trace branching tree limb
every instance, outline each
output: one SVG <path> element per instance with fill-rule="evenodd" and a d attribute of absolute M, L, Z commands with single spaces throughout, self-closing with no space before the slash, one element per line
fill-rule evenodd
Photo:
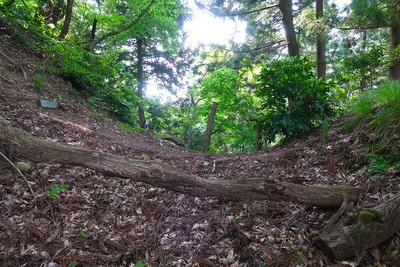
<path fill-rule="evenodd" d="M 144 16 L 147 14 L 151 7 L 156 1 L 157 0 L 152 0 L 146 7 L 139 15 L 135 20 L 130 23 L 129 23 L 124 26 L 122 26 L 117 30 L 106 33 L 94 39 L 91 45 L 92 47 L 92 49 L 97 45 L 104 41 L 105 40 L 113 36 L 117 35 L 130 29 L 139 22 L 142 18 Z"/>
<path fill-rule="evenodd" d="M 224 17 L 231 17 L 242 16 L 250 14 L 262 12 L 262 11 L 274 8 L 279 6 L 279 3 L 273 5 L 267 6 L 252 10 L 240 12 L 232 13 L 228 13 L 230 12 L 223 13 L 217 12 L 208 8 L 204 5 L 198 1 L 195 1 L 196 5 L 201 9 L 205 9 L 213 14 L 217 16 Z"/>
<path fill-rule="evenodd" d="M 278 40 L 274 42 L 272 42 L 262 46 L 253 48 L 252 49 L 242 50 L 234 50 L 228 49 L 221 45 L 216 46 L 220 49 L 237 54 L 244 53 L 249 53 L 265 49 L 281 43 L 283 43 L 287 44 L 286 41 L 287 40 L 281 39 L 283 40 Z"/>

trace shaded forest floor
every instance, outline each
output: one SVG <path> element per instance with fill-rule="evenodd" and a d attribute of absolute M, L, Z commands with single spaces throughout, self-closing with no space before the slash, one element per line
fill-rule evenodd
<path fill-rule="evenodd" d="M 5 161 L 0 161 L 0 266 L 133 266 L 140 261 L 155 266 L 355 266 L 399 266 L 398 253 L 400 244 L 399 233 L 377 248 L 366 252 L 353 262 L 328 262 L 325 256 L 314 247 L 313 240 L 336 210 L 311 207 L 285 202 L 235 202 L 221 199 L 194 197 L 115 177 L 109 177 L 89 169 L 59 164 L 36 163 L 26 175 L 35 193 L 31 194 L 22 180 Z M 398 190 L 398 180 L 375 182 L 363 171 L 348 164 L 349 158 L 365 160 L 360 141 L 361 133 L 348 135 L 340 133 L 343 121 L 330 126 L 329 132 L 325 135 L 316 130 L 309 135 L 295 139 L 279 147 L 256 153 L 225 155 L 207 155 L 187 150 L 148 134 L 127 132 L 105 117 L 100 117 L 81 100 L 73 95 L 69 84 L 62 79 L 48 73 L 43 73 L 45 61 L 27 53 L 4 32 L 0 37 L 0 115 L 14 126 L 42 139 L 85 146 L 94 149 L 138 159 L 165 162 L 186 172 L 210 179 L 245 179 L 263 177 L 309 185 L 324 184 L 350 185 L 365 188 L 365 194 L 358 204 L 362 206 L 374 205 L 386 199 Z M 47 77 L 43 87 L 46 96 L 41 98 L 34 89 L 32 78 L 41 73 Z M 37 106 L 36 100 L 43 99 L 60 102 L 60 109 L 44 109 Z M 51 198 L 48 193 L 58 185 L 69 186 Z M 14 161 L 23 160 L 11 152 L 10 156 Z"/>

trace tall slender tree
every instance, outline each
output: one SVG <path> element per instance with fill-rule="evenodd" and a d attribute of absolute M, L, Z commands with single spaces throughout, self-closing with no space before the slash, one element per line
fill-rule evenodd
<path fill-rule="evenodd" d="M 212 102 L 211 108 L 208 119 L 206 131 L 204 139 L 204 148 L 203 152 L 207 153 L 209 150 L 210 145 L 211 143 L 211 139 L 214 122 L 218 104 L 217 102 Z"/>
<path fill-rule="evenodd" d="M 151 78 L 160 80 L 170 87 L 174 84 L 178 83 L 178 75 L 179 65 L 176 60 L 180 44 L 179 21 L 182 10 L 178 0 L 155 0 L 139 1 L 130 0 L 122 2 L 105 2 L 98 6 L 101 12 L 96 13 L 91 17 L 92 23 L 89 40 L 92 51 L 110 53 L 110 51 L 116 51 L 118 59 L 117 61 L 125 65 L 125 69 L 136 77 L 136 82 L 127 82 L 124 84 L 130 84 L 134 89 L 139 100 L 137 104 L 138 118 L 140 127 L 144 129 L 146 120 L 143 102 L 147 82 Z M 102 14 L 110 14 L 113 16 L 105 16 Z"/>
<path fill-rule="evenodd" d="M 292 1 L 290 0 L 279 0 L 279 9 L 281 12 L 282 18 L 282 22 L 284 27 L 288 49 L 289 55 L 293 57 L 294 56 L 298 56 L 299 54 L 299 46 L 296 35 L 295 28 L 294 30 L 293 18 Z"/>
<path fill-rule="evenodd" d="M 59 35 L 59 38 L 64 39 L 68 33 L 72 17 L 73 7 L 73 0 L 67 0 L 66 13 L 64 21 L 63 26 Z"/>
<path fill-rule="evenodd" d="M 137 78 L 138 84 L 137 95 L 141 101 L 143 99 L 144 83 L 144 74 L 143 76 L 144 68 L 144 63 L 143 65 L 144 59 L 144 51 L 143 40 L 140 38 L 136 38 L 137 60 Z M 139 126 L 144 129 L 145 127 L 145 118 L 144 109 L 142 103 L 138 102 L 138 108 Z"/>
<path fill-rule="evenodd" d="M 318 27 L 317 38 L 316 42 L 317 48 L 317 76 L 323 79 L 326 79 L 326 64 L 325 43 L 325 39 L 324 28 L 322 27 Z M 316 0 L 316 18 L 317 20 L 321 20 L 323 16 L 324 5 L 324 1 L 322 0 Z"/>
<path fill-rule="evenodd" d="M 398 22 L 392 22 L 391 27 L 390 25 L 391 37 L 391 41 L 390 45 L 392 58 L 392 63 L 389 69 L 389 74 L 391 79 L 396 80 L 400 80 L 400 56 L 398 51 L 397 50 L 400 44 L 400 23 Z M 396 10 L 400 10 L 400 3 L 396 5 Z"/>
<path fill-rule="evenodd" d="M 352 11 L 347 21 L 350 26 L 358 27 L 359 29 L 380 28 L 389 28 L 391 38 L 390 41 L 390 49 L 392 60 L 391 65 L 389 68 L 389 77 L 394 80 L 400 80 L 400 64 L 399 53 L 397 49 L 400 43 L 400 2 L 393 0 L 353 0 L 350 6 Z"/>

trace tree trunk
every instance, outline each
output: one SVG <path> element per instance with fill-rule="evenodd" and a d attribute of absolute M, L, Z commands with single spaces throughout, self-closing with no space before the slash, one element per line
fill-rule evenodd
<path fill-rule="evenodd" d="M 95 39 L 96 35 L 97 25 L 98 20 L 97 22 L 96 16 L 93 20 L 91 31 L 91 34 L 90 43 L 93 43 Z"/>
<path fill-rule="evenodd" d="M 59 35 L 59 38 L 64 39 L 68 33 L 70 25 L 71 20 L 72 18 L 73 0 L 67 0 L 67 6 L 65 18 L 63 26 Z"/>
<path fill-rule="evenodd" d="M 317 77 L 322 78 L 324 81 L 326 78 L 326 65 L 325 44 L 325 36 L 323 28 L 323 26 L 322 25 L 319 29 L 318 27 L 317 39 L 316 44 L 317 42 Z M 316 0 L 316 16 L 317 20 L 321 19 L 323 16 L 323 0 Z"/>
<path fill-rule="evenodd" d="M 325 254 L 330 256 L 331 259 L 335 259 L 340 261 L 345 260 L 354 259 L 362 252 L 367 249 L 375 246 L 387 239 L 400 229 L 400 193 L 397 193 L 395 196 L 382 204 L 372 208 L 362 209 L 357 212 L 349 212 L 352 207 L 345 202 L 340 209 L 330 221 L 316 240 L 316 244 Z"/>
<path fill-rule="evenodd" d="M 191 195 L 204 197 L 211 196 L 236 200 L 257 200 L 286 201 L 301 203 L 311 206 L 340 206 L 345 199 L 356 200 L 363 190 L 352 187 L 338 186 L 307 186 L 279 181 L 268 180 L 264 178 L 256 178 L 237 181 L 233 180 L 210 180 L 193 175 L 173 167 L 169 164 L 154 161 L 136 160 L 99 151 L 87 149 L 87 148 L 42 140 L 31 136 L 21 130 L 12 127 L 0 116 L 0 147 L 5 146 L 10 150 L 18 153 L 19 157 L 35 162 L 44 162 L 86 167 L 98 171 L 107 175 L 129 179 Z"/>
<path fill-rule="evenodd" d="M 400 59 L 398 55 L 396 55 L 395 50 L 397 48 L 400 43 L 400 26 L 392 26 L 391 29 L 391 51 L 393 59 L 392 63 L 389 70 L 389 74 L 391 79 L 394 80 L 400 80 Z"/>
<path fill-rule="evenodd" d="M 362 73 L 362 77 L 360 83 L 360 90 L 363 91 L 367 88 L 368 84 L 367 85 L 367 80 L 366 73 Z M 366 51 L 367 34 L 367 32 L 365 29 L 362 34 L 362 49 L 365 53 Z"/>
<path fill-rule="evenodd" d="M 279 0 L 279 5 L 278 5 L 281 12 L 283 25 L 285 30 L 286 40 L 288 44 L 288 48 L 289 54 L 291 57 L 298 56 L 299 54 L 299 46 L 296 38 L 296 34 L 294 28 L 293 22 L 292 1 L 290 0 Z"/>
<path fill-rule="evenodd" d="M 207 124 L 207 127 L 204 140 L 204 151 L 206 154 L 209 150 L 209 147 L 211 143 L 212 130 L 216 113 L 218 103 L 216 102 L 212 102 L 211 110 L 209 116 Z"/>
<path fill-rule="evenodd" d="M 144 112 L 143 105 L 141 101 L 143 100 L 144 88 L 143 64 L 144 60 L 144 51 L 143 42 L 141 38 L 137 38 L 137 56 L 138 60 L 137 65 L 137 77 L 138 85 L 137 96 L 139 97 L 140 101 L 138 104 L 138 110 L 139 124 L 142 129 L 144 129 L 146 125 L 145 115 Z"/>

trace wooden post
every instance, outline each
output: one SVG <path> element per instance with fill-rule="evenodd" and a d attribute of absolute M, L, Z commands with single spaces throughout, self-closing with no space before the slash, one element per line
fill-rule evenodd
<path fill-rule="evenodd" d="M 261 151 L 262 149 L 263 144 L 262 135 L 262 129 L 263 131 L 261 123 L 258 123 L 257 128 L 257 138 L 256 151 Z"/>
<path fill-rule="evenodd" d="M 216 102 L 212 102 L 211 110 L 209 115 L 206 132 L 204 140 L 204 153 L 206 153 L 208 152 L 211 141 L 212 130 L 214 122 L 216 111 L 218 103 Z"/>

